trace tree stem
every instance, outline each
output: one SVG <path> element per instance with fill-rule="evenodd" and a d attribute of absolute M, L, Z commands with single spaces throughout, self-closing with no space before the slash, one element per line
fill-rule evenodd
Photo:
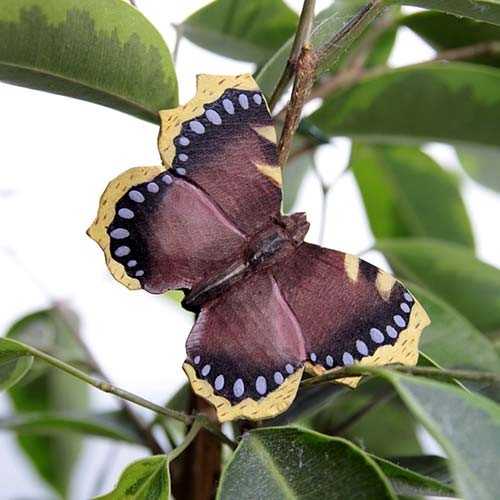
<path fill-rule="evenodd" d="M 355 366 L 343 367 L 337 370 L 328 372 L 321 376 L 308 379 L 300 383 L 302 387 L 308 387 L 347 377 L 369 375 L 380 375 L 384 372 L 396 372 L 438 379 L 450 380 L 451 379 L 460 379 L 474 381 L 479 381 L 500 382 L 500 374 L 492 372 L 487 372 L 467 370 L 442 370 L 438 368 L 430 367 L 421 367 L 417 366 L 413 367 L 406 366 L 390 365 L 383 368 L 377 367 L 367 367 Z"/>

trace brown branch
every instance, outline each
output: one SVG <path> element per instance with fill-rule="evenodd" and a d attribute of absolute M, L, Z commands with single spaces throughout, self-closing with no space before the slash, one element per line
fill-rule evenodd
<path fill-rule="evenodd" d="M 286 89 L 292 78 L 299 58 L 303 48 L 309 46 L 310 42 L 314 18 L 315 0 L 304 0 L 303 6 L 296 33 L 294 39 L 292 48 L 284 70 L 276 87 L 269 101 L 269 107 L 272 110 Z"/>

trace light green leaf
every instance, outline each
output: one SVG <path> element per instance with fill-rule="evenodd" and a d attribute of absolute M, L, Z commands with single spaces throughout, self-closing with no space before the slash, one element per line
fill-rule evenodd
<path fill-rule="evenodd" d="M 31 368 L 33 361 L 33 357 L 20 345 L 15 342 L 2 338 L 0 338 L 0 392 L 7 389 L 18 383 Z"/>
<path fill-rule="evenodd" d="M 313 154 L 305 153 L 290 161 L 287 164 L 283 170 L 283 209 L 284 213 L 291 213 L 304 178 L 308 171 L 313 168 Z"/>
<path fill-rule="evenodd" d="M 371 145 L 359 143 L 353 145 L 350 164 L 360 189 L 373 233 L 376 238 L 411 237 L 427 237 L 440 239 L 462 244 L 474 248 L 474 241 L 470 221 L 461 197 L 457 180 L 452 175 L 441 168 L 435 161 L 415 147 L 380 145 Z"/>
<path fill-rule="evenodd" d="M 450 486 L 437 480 L 415 472 L 410 469 L 388 460 L 372 455 L 373 458 L 390 481 L 397 495 L 402 495 L 409 496 L 413 495 L 418 496 L 445 496 L 447 497 L 454 496 L 454 489 Z"/>
<path fill-rule="evenodd" d="M 456 148 L 457 154 L 463 168 L 473 179 L 490 189 L 500 192 L 500 155 L 498 150 L 494 148 L 482 147 L 466 147 L 462 146 Z"/>
<path fill-rule="evenodd" d="M 161 109 L 177 106 L 177 82 L 169 51 L 163 39 L 153 26 L 138 10 L 121 0 L 8 0 L 3 0 L 0 15 L 0 80 L 13 84 L 77 98 L 107 106 L 155 123 L 159 121 L 157 112 Z"/>
<path fill-rule="evenodd" d="M 330 499 L 367 498 L 367 493 L 378 500 L 395 498 L 388 482 L 372 458 L 348 441 L 294 428 L 281 427 L 255 430 L 244 436 L 238 448 L 223 472 L 217 498 L 221 500 L 240 498 L 264 498 L 268 500 L 279 499 L 326 498 Z"/>
<path fill-rule="evenodd" d="M 281 45 L 293 36 L 298 22 L 298 16 L 281 0 L 254 0 L 250 2 L 243 0 L 216 0 L 197 11 L 184 21 L 180 27 L 182 35 L 194 43 L 215 53 L 235 59 L 260 63 L 267 61 Z"/>
<path fill-rule="evenodd" d="M 490 331 L 500 327 L 500 270 L 482 262 L 475 257 L 474 253 L 464 247 L 442 241 L 412 238 L 397 240 L 378 240 L 376 247 L 389 259 L 394 270 L 398 275 L 408 279 L 428 290 L 448 303 L 464 316 L 482 331 Z"/>
<path fill-rule="evenodd" d="M 452 386 L 425 379 L 393 374 L 386 374 L 408 407 L 447 452 L 457 488 L 464 499 L 492 500 L 497 498 L 500 487 L 500 477 L 498 473 L 498 451 L 500 447 L 500 406 L 479 395 L 465 392 Z"/>
<path fill-rule="evenodd" d="M 375 142 L 396 143 L 400 142 L 421 143 L 428 141 L 436 141 L 477 145 L 487 145 L 493 148 L 500 148 L 500 134 L 496 133 L 500 112 L 500 70 L 473 64 L 445 64 L 429 64 L 392 70 L 366 78 L 335 93 L 324 101 L 323 106 L 309 117 L 310 121 L 328 134 L 361 138 Z"/>
<path fill-rule="evenodd" d="M 63 412 L 70 411 L 75 412 L 88 411 L 88 387 L 82 382 L 58 370 L 49 367 L 41 361 L 35 361 L 29 375 L 8 391 L 15 410 L 19 417 L 28 417 L 34 413 Z M 29 315 L 14 324 L 8 333 L 8 337 L 34 346 L 63 360 L 85 360 L 85 355 L 69 329 L 77 327 L 74 316 L 67 310 L 63 315 L 58 309 L 51 309 Z M 22 434 L 18 436 L 19 444 L 41 477 L 59 493 L 64 497 L 67 495 L 73 469 L 79 457 L 81 446 L 81 437 L 76 435 L 39 436 Z"/>
<path fill-rule="evenodd" d="M 96 500 L 170 500 L 170 492 L 169 457 L 166 455 L 159 455 L 139 460 L 129 465 L 122 474 L 115 489 L 111 492 L 95 499 Z"/>
<path fill-rule="evenodd" d="M 386 3 L 391 4 L 395 3 L 416 6 L 440 11 L 459 16 L 462 16 L 494 24 L 500 25 L 500 0 L 385 0 Z"/>
<path fill-rule="evenodd" d="M 405 282 L 421 303 L 431 319 L 431 323 L 423 332 L 420 341 L 420 349 L 434 361 L 444 368 L 473 368 L 494 371 L 500 370 L 500 362 L 491 341 L 478 330 L 465 318 L 448 304 L 423 288 L 408 282 Z"/>
<path fill-rule="evenodd" d="M 421 12 L 402 18 L 401 23 L 409 28 L 421 37 L 437 51 L 441 51 L 491 42 L 498 42 L 500 39 L 500 28 L 491 24 L 478 22 L 473 20 L 444 13 L 432 11 Z M 477 63 L 491 65 L 496 67 L 500 66 L 500 54 L 487 54 L 466 60 Z"/>
<path fill-rule="evenodd" d="M 452 486 L 452 479 L 449 470 L 449 464 L 447 459 L 439 456 L 431 455 L 420 455 L 416 456 L 407 456 L 391 457 L 389 460 L 399 466 L 412 471 L 416 473 L 433 479 L 448 486 Z"/>
<path fill-rule="evenodd" d="M 56 436 L 65 433 L 76 433 L 88 436 L 94 436 L 143 445 L 144 439 L 131 424 L 128 418 L 121 410 L 103 413 L 48 412 L 32 412 L 0 418 L 0 429 L 10 430 L 21 434 L 43 436 Z"/>

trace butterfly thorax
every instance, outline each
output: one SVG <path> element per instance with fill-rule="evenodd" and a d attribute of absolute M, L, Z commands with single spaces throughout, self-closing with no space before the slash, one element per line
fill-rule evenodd
<path fill-rule="evenodd" d="M 309 227 L 305 214 L 299 213 L 289 216 L 280 216 L 272 219 L 269 224 L 250 238 L 241 258 L 229 264 L 223 273 L 210 277 L 191 290 L 182 303 L 184 307 L 190 310 L 196 310 L 202 305 L 220 295 L 230 287 L 239 282 L 250 274 L 277 265 L 288 258 L 303 241 Z"/>

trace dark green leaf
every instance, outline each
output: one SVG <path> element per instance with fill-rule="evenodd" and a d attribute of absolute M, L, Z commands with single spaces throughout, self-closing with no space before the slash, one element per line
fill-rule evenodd
<path fill-rule="evenodd" d="M 471 225 L 461 197 L 457 180 L 449 173 L 443 170 L 435 161 L 415 147 L 380 145 L 371 145 L 358 143 L 353 145 L 350 163 L 362 195 L 372 230 L 376 238 L 411 237 L 428 237 L 455 242 L 474 248 L 474 241 Z"/>
<path fill-rule="evenodd" d="M 439 456 L 429 455 L 421 455 L 417 456 L 413 456 L 391 457 L 389 460 L 403 468 L 408 469 L 420 475 L 426 476 L 448 486 L 452 484 L 452 479 L 449 470 L 449 464 L 447 459 Z"/>
<path fill-rule="evenodd" d="M 455 63 L 451 64 L 429 64 L 393 70 L 369 77 L 337 92 L 327 99 L 321 108 L 310 116 L 310 121 L 328 134 L 350 136 L 378 142 L 425 142 L 429 140 L 500 147 L 500 135 L 496 130 L 500 113 L 500 70 L 480 65 Z"/>
<path fill-rule="evenodd" d="M 50 412 L 35 413 L 37 412 L 24 413 L 0 419 L 0 429 L 7 429 L 22 434 L 42 436 L 55 436 L 64 433 L 77 433 L 89 436 L 95 436 L 144 445 L 144 438 L 138 434 L 136 428 L 130 425 L 130 421 L 123 411 L 112 411 L 114 412 L 98 413 Z"/>
<path fill-rule="evenodd" d="M 20 381 L 32 366 L 33 358 L 24 348 L 16 343 L 0 337 L 0 391 L 8 389 Z"/>
<path fill-rule="evenodd" d="M 500 192 L 500 156 L 497 149 L 485 147 L 461 147 L 455 148 L 461 164 L 465 171 L 476 181 L 489 188 Z"/>
<path fill-rule="evenodd" d="M 500 363 L 492 343 L 465 318 L 445 302 L 431 293 L 416 285 L 406 282 L 406 283 L 422 304 L 431 319 L 431 323 L 424 331 L 420 340 L 420 349 L 441 366 L 445 368 L 473 368 L 494 371 L 500 370 Z"/>
<path fill-rule="evenodd" d="M 49 368 L 42 361 L 35 361 L 29 376 L 24 378 L 20 383 L 10 389 L 9 394 L 18 417 L 27 417 L 34 412 L 39 413 L 75 411 L 88 411 L 88 387 L 82 382 L 61 371 Z M 39 348 L 63 360 L 84 360 L 85 356 L 70 330 L 76 327 L 74 319 L 67 310 L 64 314 L 58 309 L 52 309 L 26 316 L 15 324 L 8 332 L 7 336 Z M 41 477 L 64 497 L 67 493 L 73 468 L 79 456 L 81 445 L 81 438 L 76 435 L 46 436 L 20 435 L 17 440 Z"/>
<path fill-rule="evenodd" d="M 170 500 L 170 488 L 169 459 L 167 455 L 158 455 L 139 460 L 131 464 L 125 469 L 120 478 L 117 485 L 113 491 L 105 495 L 99 497 L 94 500 Z"/>
<path fill-rule="evenodd" d="M 341 435 L 360 445 L 365 450 L 378 455 L 386 456 L 390 455 L 417 454 L 422 451 L 417 435 L 416 422 L 414 418 L 395 396 L 395 392 L 390 384 L 383 380 L 377 379 L 367 379 L 354 391 L 347 390 L 343 392 L 312 418 L 312 427 L 320 432 L 330 435 Z"/>
<path fill-rule="evenodd" d="M 432 9 L 456 15 L 470 18 L 495 24 L 500 25 L 500 2 L 497 0 L 385 0 L 386 3 L 392 3 L 403 4 Z"/>
<path fill-rule="evenodd" d="M 211 51 L 230 58 L 258 63 L 267 61 L 281 45 L 294 35 L 298 20 L 297 14 L 293 11 L 281 0 L 254 0 L 250 2 L 243 0 L 216 0 L 193 14 L 183 22 L 180 28 L 184 36 L 194 43 Z"/>
<path fill-rule="evenodd" d="M 402 240 L 382 240 L 376 243 L 377 249 L 383 252 L 390 261 L 393 268 L 398 275 L 407 278 L 443 299 L 469 320 L 482 331 L 489 331 L 500 327 L 500 274 L 499 270 L 478 260 L 472 252 L 461 246 L 435 240 L 410 238 Z"/>
<path fill-rule="evenodd" d="M 263 498 L 267 500 L 280 499 L 325 498 L 331 499 L 366 498 L 369 491 L 369 497 L 379 500 L 395 498 L 387 481 L 372 458 L 348 441 L 338 438 L 332 438 L 313 432 L 284 427 L 255 430 L 245 435 L 222 475 L 217 498 L 220 500 L 240 498 Z"/>
<path fill-rule="evenodd" d="M 177 83 L 169 51 L 163 39 L 153 26 L 138 10 L 121 0 L 7 0 L 3 0 L 0 16 L 0 80 L 22 86 L 78 98 L 110 107 L 156 123 L 158 110 L 177 106 Z"/>
<path fill-rule="evenodd" d="M 500 28 L 491 24 L 478 22 L 467 18 L 461 18 L 451 15 L 443 13 L 430 11 L 417 13 L 406 17 L 402 19 L 401 23 L 411 29 L 421 37 L 437 51 L 441 51 L 491 42 L 496 42 L 500 40 Z M 495 66 L 500 66 L 500 53 L 495 54 L 486 54 L 466 60 L 477 63 Z"/>
<path fill-rule="evenodd" d="M 457 488 L 464 499 L 496 499 L 500 488 L 500 477 L 498 473 L 498 451 L 500 447 L 500 406 L 479 395 L 465 392 L 455 387 L 426 379 L 392 374 L 386 374 L 408 407 L 447 452 Z"/>
<path fill-rule="evenodd" d="M 372 456 L 391 483 L 396 494 L 408 496 L 410 495 L 429 496 L 445 496 L 447 497 L 454 496 L 454 490 L 449 485 L 438 481 L 432 478 L 415 472 L 396 463 L 381 458 L 376 456 Z"/>

